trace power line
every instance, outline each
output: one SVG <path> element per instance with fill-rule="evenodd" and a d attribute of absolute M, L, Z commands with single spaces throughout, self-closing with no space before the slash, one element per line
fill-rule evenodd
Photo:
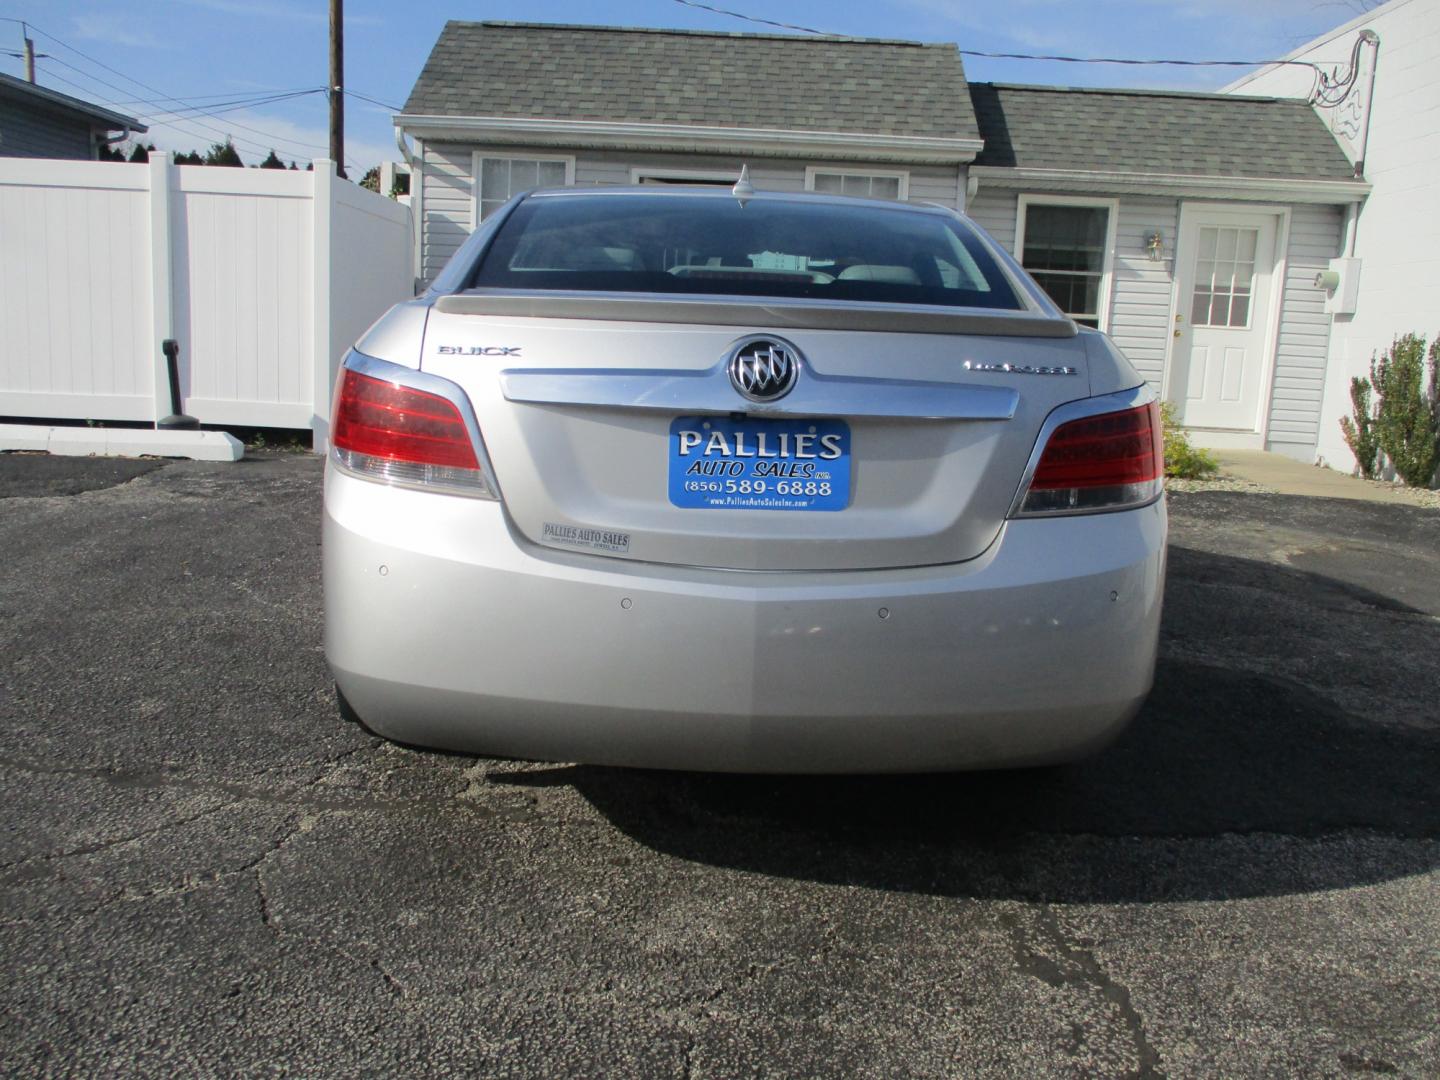
<path fill-rule="evenodd" d="M 181 106 L 184 111 L 211 117 L 230 109 L 217 108 L 206 110 L 186 100 L 169 95 L 156 87 L 116 69 L 55 36 L 26 21 L 9 17 L 0 17 L 0 21 L 7 21 L 25 26 L 78 56 L 132 84 L 160 96 L 156 99 L 142 99 L 151 104 L 171 103 Z M 322 146 L 278 136 L 232 119 L 226 122 L 231 126 L 258 134 L 269 141 L 269 145 L 263 145 L 252 140 L 234 136 L 231 132 L 206 124 L 191 115 L 183 121 L 174 119 L 160 121 L 194 137 L 205 139 L 210 137 L 193 130 L 197 127 L 250 147 L 257 153 L 273 151 L 275 144 L 286 144 L 306 150 L 327 150 Z M 85 78 L 125 94 L 130 92 L 57 57 L 50 58 L 75 71 Z M 93 92 L 49 70 L 51 76 L 88 94 Z M 354 166 L 353 160 L 346 154 L 346 163 Z M 179 116 L 177 112 L 163 115 Z M 292 96 L 302 96 L 302 91 Z"/>
<path fill-rule="evenodd" d="M 755 17 L 692 0 L 676 0 L 674 1 L 688 7 L 699 9 L 753 23 L 818 35 L 827 36 L 833 36 L 824 31 L 808 27 Z"/>
<path fill-rule="evenodd" d="M 188 124 L 172 120 L 171 125 L 191 137 L 207 140 L 218 134 L 227 138 L 231 137 L 230 133 L 190 117 Z M 57 57 L 52 57 L 53 61 L 70 69 L 89 81 L 118 90 L 122 95 L 126 92 L 124 88 Z M 93 94 L 93 90 L 78 84 L 46 66 L 45 69 L 50 76 L 84 93 Z M 140 118 L 149 121 L 151 115 L 143 112 Z M 113 101 L 103 98 L 101 103 L 115 105 Z M 183 105 L 187 104 L 174 98 L 165 98 Z M 249 145 L 249 140 L 242 139 L 235 140 Z M 118 72 L 122 78 L 130 78 Z M 266 148 L 257 146 L 257 150 Z M 108 70 L 113 70 L 102 64 Z"/>
<path fill-rule="evenodd" d="M 392 111 L 397 112 L 404 111 L 402 106 L 393 105 L 354 91 L 347 88 L 342 92 L 347 95 Z"/>
<path fill-rule="evenodd" d="M 222 93 L 208 94 L 187 94 L 178 99 L 136 98 L 115 102 L 113 104 L 128 105 L 162 104 L 167 100 L 175 100 L 198 101 L 225 98 L 237 98 L 246 96 L 237 91 L 231 91 Z M 255 89 L 250 96 L 261 96 L 275 94 L 284 94 L 297 93 L 315 88 L 307 87 L 299 88 L 275 88 Z"/>
<path fill-rule="evenodd" d="M 159 96 L 155 101 L 173 103 L 187 109 L 198 109 L 192 103 L 168 94 L 156 87 L 120 71 L 32 24 L 26 24 L 34 31 L 87 61 L 131 83 Z M 242 137 L 235 137 L 231 132 L 203 122 L 193 116 L 187 118 L 189 127 L 177 121 L 168 121 L 171 125 L 191 136 L 206 139 L 210 138 L 192 129 L 196 127 L 253 148 L 255 153 L 263 153 L 274 148 Z M 280 137 L 231 119 L 228 124 L 260 135 L 273 143 L 286 144 L 306 150 L 324 150 L 322 146 Z M 77 72 L 86 78 L 126 94 L 126 90 L 104 79 L 56 57 L 51 58 Z M 51 75 L 73 86 L 78 85 L 51 71 Z M 5 21 L 18 22 L 22 21 L 5 17 Z M 199 110 L 196 115 L 212 115 Z"/>
<path fill-rule="evenodd" d="M 242 105 L 238 104 L 227 107 L 190 105 L 180 99 L 167 97 L 157 100 L 175 102 L 184 107 L 177 110 L 154 109 L 140 113 L 143 120 L 167 124 L 192 137 L 208 141 L 217 135 L 227 138 L 260 154 L 268 152 L 277 144 L 285 144 L 303 151 L 325 150 L 322 146 L 280 136 L 232 119 L 226 122 L 231 127 L 249 131 L 269 141 L 265 145 L 199 120 L 198 116 L 216 118 L 223 113 L 251 107 L 269 100 L 281 100 L 324 91 L 322 87 L 287 95 L 273 95 L 269 98 Z M 57 57 L 53 57 L 54 62 L 61 64 L 89 80 L 125 94 L 124 88 Z M 92 91 L 46 67 L 50 76 L 86 93 Z M 117 72 L 122 77 L 143 86 L 136 80 Z M 117 105 L 113 100 L 105 100 L 104 104 Z"/>
<path fill-rule="evenodd" d="M 1307 67 L 1318 70 L 1318 65 L 1308 61 L 1287 60 L 1216 60 L 1111 58 L 1103 57 L 1081 57 L 993 52 L 975 50 L 957 49 L 961 55 L 986 58 L 1027 60 L 1070 63 L 1145 66 L 1157 65 L 1207 67 L 1211 66 L 1228 67 L 1253 67 L 1284 64 Z"/>
<path fill-rule="evenodd" d="M 184 116 L 197 112 L 201 115 L 213 117 L 232 112 L 250 109 L 262 105 L 324 93 L 324 87 L 248 100 L 237 101 L 211 107 L 194 106 L 183 109 L 167 110 L 161 109 L 152 111 L 149 115 L 156 117 L 175 117 Z"/>
<path fill-rule="evenodd" d="M 255 132 L 270 141 L 261 143 L 210 125 L 199 125 L 209 131 L 197 130 L 192 126 L 200 123 L 192 118 L 182 118 L 175 114 L 156 112 L 140 114 L 139 118 L 150 124 L 164 124 L 203 143 L 212 141 L 218 135 L 257 155 L 264 155 L 274 150 L 277 145 L 287 144 L 310 150 L 324 150 L 317 144 L 310 144 L 279 136 L 233 121 L 234 126 Z M 90 89 L 45 66 L 47 76 L 88 95 L 99 97 Z M 84 77 L 106 85 L 114 85 L 75 68 Z M 116 103 L 101 97 L 98 103 L 112 106 Z M 304 92 L 308 94 L 323 92 L 323 88 Z M 251 108 L 247 105 L 234 108 Z"/>
<path fill-rule="evenodd" d="M 1255 67 L 1271 65 L 1288 65 L 1308 67 L 1317 72 L 1321 70 L 1318 65 L 1308 61 L 1292 60 L 1207 60 L 1083 57 L 996 52 L 964 49 L 958 49 L 959 55 L 993 59 L 1008 59 L 1070 63 L 1139 66 L 1160 65 L 1202 67 Z M 711 5 L 694 0 L 672 0 L 676 3 L 752 23 L 816 35 L 844 37 L 811 27 L 774 21 Z"/>

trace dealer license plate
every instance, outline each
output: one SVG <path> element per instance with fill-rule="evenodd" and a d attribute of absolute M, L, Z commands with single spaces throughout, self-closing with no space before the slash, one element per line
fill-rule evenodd
<path fill-rule="evenodd" d="M 851 450 L 849 424 L 835 419 L 802 420 L 712 417 L 677 417 L 671 424 L 669 438 L 669 500 L 675 506 L 685 508 L 840 511 L 849 503 Z"/>

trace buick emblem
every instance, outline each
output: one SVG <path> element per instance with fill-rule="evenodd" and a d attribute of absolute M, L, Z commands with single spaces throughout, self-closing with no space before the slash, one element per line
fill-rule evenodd
<path fill-rule="evenodd" d="M 770 402 L 781 398 L 794 387 L 800 364 L 799 352 L 792 345 L 775 339 L 756 338 L 744 341 L 735 350 L 729 362 L 729 373 L 732 384 L 743 397 L 756 402 Z"/>

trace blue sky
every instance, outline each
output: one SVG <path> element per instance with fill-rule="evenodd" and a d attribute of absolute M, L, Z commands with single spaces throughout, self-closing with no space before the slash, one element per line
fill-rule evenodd
<path fill-rule="evenodd" d="M 28 20 L 35 28 L 41 84 L 117 108 L 151 123 L 151 139 L 164 148 L 186 151 L 231 136 L 247 161 L 256 163 L 272 145 L 282 158 L 303 160 L 326 155 L 326 103 L 321 93 L 234 108 L 264 93 L 322 88 L 327 78 L 327 0 L 0 0 L 0 18 Z M 835 33 L 952 42 L 976 50 L 1181 59 L 1258 59 L 1279 56 L 1357 14 L 1364 0 L 997 0 L 982 5 L 958 0 L 875 0 L 859 5 L 820 0 L 712 0 L 716 6 Z M 379 102 L 402 105 L 446 19 L 498 19 L 724 30 L 766 29 L 668 0 L 596 0 L 585 4 L 546 0 L 446 0 L 442 3 L 346 0 L 346 86 Z M 965 58 L 972 80 L 1174 88 L 1215 89 L 1244 69 L 1081 65 Z M 347 156 L 352 172 L 395 156 L 390 109 L 353 98 L 347 102 Z M 0 51 L 20 51 L 20 26 L 0 20 Z M 0 71 L 20 76 L 21 60 L 0 54 Z M 231 111 L 165 116 L 183 107 Z"/>

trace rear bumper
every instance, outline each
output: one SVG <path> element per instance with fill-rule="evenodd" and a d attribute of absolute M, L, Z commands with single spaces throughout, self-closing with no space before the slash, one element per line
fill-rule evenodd
<path fill-rule="evenodd" d="M 803 573 L 693 570 L 551 551 L 512 537 L 499 504 L 390 488 L 331 471 L 327 475 L 324 552 L 327 657 L 341 690 L 373 730 L 400 741 L 485 754 L 650 767 L 769 772 L 863 772 L 938 770 L 1040 764 L 1082 756 L 1111 740 L 1140 706 L 1152 683 L 1163 586 L 1166 526 L 1164 502 L 1124 513 L 1009 522 L 986 554 L 963 564 L 904 570 Z"/>

